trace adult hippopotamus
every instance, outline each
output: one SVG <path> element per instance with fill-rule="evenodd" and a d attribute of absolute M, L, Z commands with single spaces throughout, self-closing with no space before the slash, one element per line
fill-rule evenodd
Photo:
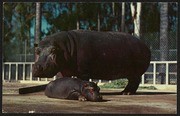
<path fill-rule="evenodd" d="M 128 83 L 126 87 L 122 92 L 122 94 L 134 94 L 138 87 L 141 80 L 141 75 L 146 71 L 148 67 L 150 62 L 151 54 L 149 49 L 142 41 L 135 37 L 129 34 L 120 32 L 102 32 L 79 30 L 72 30 L 70 31 L 66 31 L 58 32 L 52 35 L 46 37 L 39 43 L 39 47 L 36 51 L 36 53 L 39 57 L 35 62 L 33 69 L 33 76 L 42 78 L 45 77 L 52 77 L 59 72 L 61 72 L 63 76 L 68 77 L 72 76 L 76 76 L 81 79 L 86 80 L 90 78 L 95 79 L 112 80 L 122 78 L 128 78 Z"/>
<path fill-rule="evenodd" d="M 102 98 L 99 92 L 100 90 L 100 88 L 94 82 L 84 81 L 81 80 L 77 78 L 73 78 L 67 77 L 65 78 L 59 78 L 53 81 L 49 82 L 49 83 L 46 87 L 45 91 L 45 95 L 51 98 L 65 99 L 76 100 L 80 100 L 84 101 L 85 100 L 97 102 L 102 100 Z"/>

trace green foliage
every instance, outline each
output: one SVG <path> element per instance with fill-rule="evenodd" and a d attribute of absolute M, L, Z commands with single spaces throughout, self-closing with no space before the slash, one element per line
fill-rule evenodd
<path fill-rule="evenodd" d="M 5 51 L 5 53 L 3 53 L 3 57 L 5 61 L 16 61 L 12 59 L 16 59 L 15 55 L 18 54 L 23 54 L 24 52 L 24 42 L 26 39 L 26 48 L 29 49 L 30 49 L 31 45 L 30 47 L 31 42 L 30 40 L 31 35 L 30 30 L 32 26 L 32 22 L 35 15 L 34 16 L 35 11 L 34 4 L 32 3 L 11 3 L 5 2 L 3 5 L 4 15 L 3 32 L 4 30 L 3 37 L 3 51 Z M 28 49 L 27 51 L 26 49 L 27 53 L 29 53 Z M 11 47 L 11 51 L 10 49 Z"/>
<path fill-rule="evenodd" d="M 115 80 L 110 83 L 104 83 L 106 84 L 99 86 L 102 88 L 115 88 L 116 89 L 121 88 L 125 88 L 128 82 L 128 80 L 126 79 L 117 79 L 119 80 Z"/>
<path fill-rule="evenodd" d="M 14 37 L 21 40 L 27 39 L 28 41 L 30 38 L 30 33 L 29 33 L 31 25 L 31 22 L 34 17 L 34 13 L 33 15 L 35 9 L 33 9 L 34 5 L 31 3 L 5 3 L 4 6 L 4 37 L 5 35 L 4 40 L 8 42 L 9 41 L 13 39 L 13 38 Z M 10 32 L 13 36 L 12 38 L 11 35 L 9 39 Z"/>
<path fill-rule="evenodd" d="M 97 30 L 97 23 L 98 13 L 100 17 L 101 26 L 100 27 L 102 31 L 109 31 L 113 30 L 114 25 L 118 25 L 119 26 L 120 22 L 119 24 L 118 17 L 120 20 L 120 15 L 119 11 L 121 3 L 115 3 L 115 16 L 112 15 L 112 3 L 58 3 L 54 4 L 50 3 L 44 3 L 43 12 L 44 17 L 46 18 L 48 23 L 52 26 L 49 30 L 50 33 L 47 34 L 50 34 L 59 31 L 63 31 L 70 30 L 78 28 L 76 27 L 77 21 L 81 23 L 80 25 L 80 29 L 82 29 L 86 27 L 86 29 Z M 54 11 L 56 15 L 52 15 L 52 14 Z M 57 12 L 58 10 L 58 14 Z M 84 26 L 83 24 L 84 22 Z"/>
<path fill-rule="evenodd" d="M 153 32 L 159 32 L 160 22 L 160 13 L 158 8 L 158 4 L 156 3 L 150 3 L 152 4 L 148 3 L 142 3 L 142 7 L 141 18 L 141 31 L 142 33 Z"/>
<path fill-rule="evenodd" d="M 128 82 L 128 80 L 126 79 L 117 79 L 119 80 L 115 80 L 110 83 L 105 83 L 104 85 L 100 85 L 101 88 L 107 88 L 116 89 L 125 88 Z M 141 86 L 137 89 L 141 89 L 140 90 L 142 89 L 151 90 L 157 90 L 157 88 L 153 86 Z"/>

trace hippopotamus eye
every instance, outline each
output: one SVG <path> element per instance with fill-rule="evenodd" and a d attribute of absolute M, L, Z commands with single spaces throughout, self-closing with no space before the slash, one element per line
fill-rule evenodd
<path fill-rule="evenodd" d="M 41 48 L 37 48 L 35 51 L 36 54 L 40 54 L 41 50 Z"/>
<path fill-rule="evenodd" d="M 93 96 L 94 90 L 94 89 L 89 89 L 89 91 Z"/>
<path fill-rule="evenodd" d="M 52 48 L 50 52 L 53 53 L 54 53 L 56 49 L 54 48 Z"/>

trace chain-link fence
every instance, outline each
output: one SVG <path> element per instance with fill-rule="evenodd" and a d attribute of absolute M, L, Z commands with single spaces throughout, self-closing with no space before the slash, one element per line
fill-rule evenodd
<path fill-rule="evenodd" d="M 165 78 L 168 76 L 169 81 L 168 79 L 169 84 L 176 84 L 177 80 L 177 64 L 170 64 L 167 68 L 165 62 L 164 64 L 158 64 L 155 70 L 156 70 L 157 73 L 156 76 L 157 77 L 155 81 L 158 84 L 165 84 L 167 80 Z M 144 33 L 146 34 L 142 34 L 140 39 L 142 39 L 146 45 L 150 48 L 151 52 L 151 61 L 160 61 L 161 58 L 160 58 L 163 51 L 160 50 L 160 33 Z M 177 61 L 177 33 L 175 32 L 169 32 L 168 35 L 168 42 L 166 47 L 168 48 L 167 57 L 167 61 Z M 145 83 L 150 84 L 154 83 L 153 82 L 153 74 L 148 74 L 146 75 L 145 76 Z M 152 72 L 153 72 L 154 68 L 151 63 L 147 71 Z M 169 73 L 167 76 L 166 71 L 170 72 Z"/>
<path fill-rule="evenodd" d="M 22 42 L 18 44 L 20 45 L 13 46 L 13 43 L 3 43 L 5 44 L 3 56 L 4 62 L 33 62 L 34 60 L 34 48 L 32 47 L 30 48 L 26 47 L 25 42 Z M 158 33 L 144 33 L 146 34 L 141 34 L 141 35 L 140 39 L 150 48 L 151 52 L 151 61 L 160 61 L 160 52 L 161 54 L 160 47 L 160 34 Z M 168 35 L 168 61 L 176 61 L 177 59 L 177 33 L 175 32 L 169 32 Z M 13 49 L 10 49 L 11 48 Z"/>
<path fill-rule="evenodd" d="M 140 39 L 142 39 L 146 45 L 150 48 L 151 52 L 151 61 L 160 61 L 160 52 L 161 54 L 160 47 L 160 33 L 144 33 L 146 34 L 142 34 Z M 166 60 L 171 61 L 176 61 L 177 59 L 177 33 L 175 32 L 169 32 L 168 35 L 168 59 Z"/>
<path fill-rule="evenodd" d="M 34 60 L 34 49 L 31 45 L 31 47 L 27 46 L 25 42 L 17 40 L 16 42 L 3 42 L 3 54 L 2 59 L 3 57 L 3 62 L 33 62 Z"/>

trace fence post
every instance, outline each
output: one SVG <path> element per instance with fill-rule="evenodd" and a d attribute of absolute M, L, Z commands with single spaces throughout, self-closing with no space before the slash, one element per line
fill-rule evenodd
<path fill-rule="evenodd" d="M 169 83 L 169 65 L 170 64 L 166 63 L 166 85 L 170 84 Z"/>
<path fill-rule="evenodd" d="M 3 83 L 5 81 L 4 74 L 4 63 L 2 63 L 3 67 L 2 65 L 2 75 Z"/>
<path fill-rule="evenodd" d="M 25 81 L 25 64 L 23 62 L 23 81 Z"/>
<path fill-rule="evenodd" d="M 9 64 L 9 73 L 8 77 L 9 75 L 8 79 L 10 82 L 11 78 L 11 64 Z"/>
<path fill-rule="evenodd" d="M 153 85 L 157 84 L 156 83 L 156 63 L 154 61 L 153 66 Z"/>
<path fill-rule="evenodd" d="M 18 81 L 18 64 L 16 62 L 16 75 L 15 80 Z"/>
<path fill-rule="evenodd" d="M 143 74 L 142 77 L 142 85 L 144 85 L 144 75 L 146 74 Z"/>
<path fill-rule="evenodd" d="M 32 81 L 32 64 L 30 64 L 30 81 Z"/>

